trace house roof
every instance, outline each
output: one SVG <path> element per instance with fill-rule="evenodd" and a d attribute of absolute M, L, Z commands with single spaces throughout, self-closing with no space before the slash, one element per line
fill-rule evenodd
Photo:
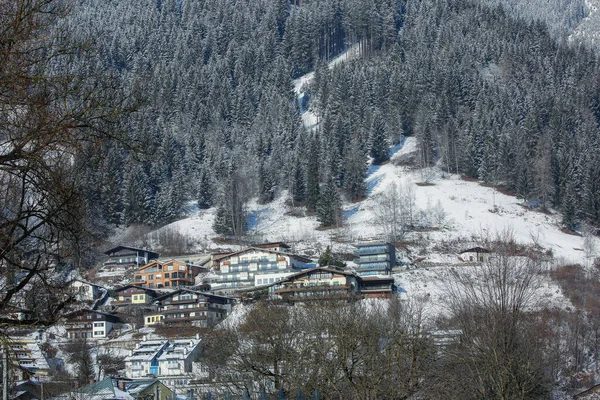
<path fill-rule="evenodd" d="M 222 254 L 218 254 L 213 256 L 213 260 L 218 261 L 228 257 L 233 256 L 252 250 L 258 250 L 271 253 L 287 255 L 300 261 L 307 263 L 312 261 L 307 257 L 302 256 L 294 254 L 287 252 L 272 250 L 268 248 L 259 247 L 253 246 L 240 250 L 230 253 Z"/>
<path fill-rule="evenodd" d="M 468 253 L 468 252 L 483 253 L 491 253 L 491 251 L 487 249 L 480 247 L 474 247 L 469 249 L 461 251 L 459 254 Z"/>
<path fill-rule="evenodd" d="M 291 280 L 299 277 L 304 274 L 309 274 L 317 271 L 334 273 L 346 276 L 350 276 L 354 277 L 359 278 L 355 273 L 331 268 L 321 267 L 317 267 L 313 268 L 310 268 L 288 276 L 283 279 L 279 283 Z"/>
<path fill-rule="evenodd" d="M 159 255 L 160 254 L 149 250 L 141 249 L 133 247 L 125 246 L 116 246 L 116 247 L 109 249 L 104 252 L 104 254 L 109 255 L 113 254 L 122 250 L 130 250 L 134 252 L 146 252 L 150 254 L 148 255 L 155 255 L 154 259 L 155 258 L 158 258 Z"/>
<path fill-rule="evenodd" d="M 104 316 L 106 320 L 110 320 L 117 321 L 119 320 L 119 317 L 113 314 L 91 309 L 84 308 L 72 312 L 67 314 L 67 318 L 70 319 L 76 316 L 81 313 L 88 313 L 99 314 Z"/>
<path fill-rule="evenodd" d="M 251 247 L 263 248 L 274 247 L 279 247 L 289 249 L 291 249 L 291 247 L 285 243 L 283 242 L 271 242 L 267 243 L 257 244 L 252 244 Z"/>
<path fill-rule="evenodd" d="M 127 285 L 122 286 L 115 289 L 115 292 L 118 293 L 129 288 L 134 288 L 145 291 L 146 292 L 150 294 L 157 295 L 157 292 L 154 290 L 149 288 L 145 288 L 138 285 L 131 284 L 127 284 Z"/>
<path fill-rule="evenodd" d="M 231 300 L 235 300 L 233 299 L 235 298 L 226 296 L 218 295 L 211 293 L 203 292 L 191 289 L 185 288 L 180 288 L 176 290 L 163 295 L 153 300 L 158 301 L 162 301 L 167 298 L 171 297 L 183 292 L 186 292 L 198 295 L 220 299 Z"/>
<path fill-rule="evenodd" d="M 133 396 L 116 388 L 116 381 L 109 377 L 103 380 L 83 387 L 72 392 L 74 394 L 85 394 L 86 400 L 134 400 Z"/>

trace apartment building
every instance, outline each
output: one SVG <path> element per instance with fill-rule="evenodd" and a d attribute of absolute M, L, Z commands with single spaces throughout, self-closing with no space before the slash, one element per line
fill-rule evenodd
<path fill-rule="evenodd" d="M 338 300 L 347 301 L 359 298 L 360 294 L 360 278 L 353 273 L 331 268 L 318 267 L 300 272 L 289 276 L 273 286 L 271 298 L 285 300 L 292 303 L 314 300 Z"/>
<path fill-rule="evenodd" d="M 104 254 L 108 255 L 108 259 L 104 262 L 103 267 L 104 270 L 113 271 L 126 271 L 132 269 L 137 268 L 150 262 L 150 261 L 158 259 L 159 253 L 154 252 L 147 250 L 124 246 L 118 246 L 107 250 Z"/>
<path fill-rule="evenodd" d="M 355 245 L 356 250 L 354 252 L 355 257 L 354 261 L 356 265 L 356 273 L 361 276 L 386 275 L 391 275 L 391 272 L 396 263 L 396 258 L 395 247 L 389 243 L 370 243 L 366 244 L 359 244 Z"/>
<path fill-rule="evenodd" d="M 106 338 L 112 330 L 116 324 L 120 322 L 120 319 L 115 315 L 95 310 L 83 309 L 70 314 L 65 324 L 66 325 L 67 335 L 69 339 L 97 339 Z"/>
<path fill-rule="evenodd" d="M 160 297 L 155 300 L 157 311 L 144 314 L 144 322 L 147 326 L 159 324 L 178 325 L 189 325 L 207 328 L 222 320 L 231 312 L 235 299 L 228 297 L 193 290 L 186 288 L 180 288 L 180 289 Z"/>
<path fill-rule="evenodd" d="M 211 290 L 228 294 L 240 289 L 250 288 L 270 282 L 271 278 L 276 279 L 311 267 L 311 260 L 305 257 L 289 253 L 289 246 L 279 242 L 255 246 L 231 253 L 214 255 L 212 262 L 212 267 L 217 276 L 211 283 Z M 262 283 L 257 283 L 260 278 Z"/>
<path fill-rule="evenodd" d="M 145 288 L 155 289 L 164 288 L 176 288 L 182 286 L 193 286 L 195 283 L 195 278 L 201 270 L 201 267 L 176 260 L 169 260 L 167 261 L 154 261 L 139 268 L 135 273 L 132 285 L 136 285 Z"/>

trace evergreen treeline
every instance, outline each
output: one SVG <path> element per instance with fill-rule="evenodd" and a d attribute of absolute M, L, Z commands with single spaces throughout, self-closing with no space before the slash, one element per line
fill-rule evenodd
<path fill-rule="evenodd" d="M 301 7 L 290 5 L 288 0 L 186 1 L 171 0 L 115 2 L 84 0 L 70 19 L 73 31 L 96 37 L 100 52 L 97 62 L 119 74 L 126 88 L 144 93 L 147 103 L 125 123 L 132 136 L 145 144 L 133 152 L 115 146 L 101 149 L 101 167 L 88 171 L 104 216 L 110 223 L 165 223 L 178 217 L 189 200 L 204 208 L 218 205 L 223 232 L 233 232 L 244 226 L 237 215 L 225 215 L 244 208 L 230 205 L 254 196 L 267 203 L 280 191 L 288 188 L 295 201 L 305 202 L 309 211 L 316 212 L 324 225 L 339 220 L 339 209 L 325 216 L 324 205 L 338 202 L 340 188 L 351 201 L 363 198 L 367 162 L 380 163 L 389 159 L 388 147 L 405 134 L 419 138 L 421 165 L 440 162 L 447 170 L 505 185 L 529 202 L 557 206 L 564 212 L 566 225 L 573 226 L 582 219 L 600 222 L 600 157 L 589 149 L 597 149 L 600 100 L 598 65 L 594 54 L 582 48 L 572 49 L 553 40 L 543 23 L 515 21 L 501 10 L 462 0 L 409 2 L 405 0 L 304 0 Z M 304 131 L 290 80 L 315 69 L 310 103 L 321 121 L 315 131 Z M 362 57 L 328 69 L 325 62 L 350 46 L 356 44 Z M 232 182 L 243 182 L 245 193 L 231 199 Z"/>

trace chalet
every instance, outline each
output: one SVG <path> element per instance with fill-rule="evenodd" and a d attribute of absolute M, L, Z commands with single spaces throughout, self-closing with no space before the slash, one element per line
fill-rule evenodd
<path fill-rule="evenodd" d="M 93 339 L 106 338 L 116 324 L 120 322 L 120 319 L 115 315 L 99 311 L 86 309 L 82 309 L 74 312 L 69 315 L 66 324 L 67 335 L 69 339 L 84 339 L 82 338 Z"/>
<path fill-rule="evenodd" d="M 241 289 L 253 288 L 256 283 L 255 279 L 258 275 L 281 274 L 294 273 L 310 267 L 311 260 L 305 257 L 292 254 L 286 251 L 290 248 L 282 242 L 265 244 L 247 248 L 233 253 L 221 254 L 213 256 L 212 267 L 218 276 L 211 283 L 211 290 L 224 293 L 231 293 L 236 290 Z"/>
<path fill-rule="evenodd" d="M 480 247 L 475 247 L 462 251 L 459 255 L 460 259 L 465 262 L 487 262 L 492 254 L 490 250 Z"/>
<path fill-rule="evenodd" d="M 356 273 L 361 276 L 384 275 L 390 275 L 392 270 L 396 263 L 395 247 L 389 243 L 370 243 L 368 244 L 361 244 L 355 245 L 355 249 L 354 254 L 356 257 L 354 261 L 356 265 Z"/>
<path fill-rule="evenodd" d="M 145 325 L 154 325 L 159 323 L 173 325 L 191 325 L 199 327 L 209 327 L 222 320 L 231 312 L 234 302 L 233 298 L 193 290 L 185 288 L 182 288 L 173 292 L 160 297 L 155 300 L 157 307 L 157 311 L 145 314 L 144 319 Z"/>
<path fill-rule="evenodd" d="M 201 271 L 201 267 L 174 260 L 163 261 L 165 262 L 154 261 L 139 268 L 135 273 L 132 284 L 140 286 L 144 288 L 176 288 L 182 286 L 194 286 L 196 276 Z"/>
<path fill-rule="evenodd" d="M 100 298 L 106 291 L 106 289 L 99 285 L 80 279 L 74 279 L 70 284 L 72 292 L 75 296 L 78 301 L 86 301 L 91 302 Z"/>
<path fill-rule="evenodd" d="M 129 284 L 116 289 L 115 299 L 112 301 L 111 305 L 119 307 L 121 306 L 138 305 L 146 305 L 152 302 L 158 296 L 157 292 L 151 289 L 131 284 Z"/>
<path fill-rule="evenodd" d="M 138 268 L 142 265 L 148 264 L 150 261 L 158 259 L 159 254 L 151 251 L 125 246 L 118 246 L 108 250 L 104 254 L 108 255 L 108 260 L 104 262 L 103 269 L 110 271 L 126 271 L 134 268 Z"/>
<path fill-rule="evenodd" d="M 318 268 L 309 269 L 289 276 L 277 284 L 273 286 L 271 297 L 275 299 L 281 299 L 292 303 L 299 302 L 304 302 L 310 300 L 338 300 L 349 301 L 359 298 L 360 282 L 360 278 L 353 273 L 331 268 L 318 267 Z"/>

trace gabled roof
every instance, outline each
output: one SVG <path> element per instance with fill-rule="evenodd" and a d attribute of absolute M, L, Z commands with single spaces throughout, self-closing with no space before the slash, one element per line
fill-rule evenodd
<path fill-rule="evenodd" d="M 88 385 L 76 390 L 71 393 L 78 394 L 85 394 L 85 398 L 88 400 L 133 400 L 132 396 L 122 391 L 115 388 L 115 383 L 112 378 L 109 377 L 101 381 Z"/>
<path fill-rule="evenodd" d="M 467 249 L 460 252 L 459 254 L 468 253 L 466 252 L 484 253 L 490 253 L 492 252 L 488 249 L 487 249 L 480 247 L 476 247 L 468 249 Z"/>
<path fill-rule="evenodd" d="M 119 317 L 113 314 L 91 309 L 84 308 L 69 313 L 65 316 L 69 319 L 73 318 L 79 314 L 82 313 L 88 313 L 104 315 L 105 319 L 109 319 L 117 321 L 119 320 Z"/>
<path fill-rule="evenodd" d="M 149 250 L 141 249 L 133 247 L 125 246 L 116 246 L 116 247 L 109 249 L 108 250 L 104 252 L 104 254 L 109 255 L 113 253 L 118 252 L 122 250 L 130 250 L 134 252 L 146 252 L 150 254 L 148 255 L 156 255 L 157 259 L 159 255 L 160 254 Z"/>
<path fill-rule="evenodd" d="M 126 289 L 131 288 L 135 288 L 146 292 L 155 295 L 157 295 L 157 292 L 154 290 L 149 288 L 145 288 L 138 285 L 131 284 L 127 284 L 125 285 L 114 289 L 116 293 L 118 293 Z"/>
<path fill-rule="evenodd" d="M 180 288 L 176 290 L 163 295 L 154 299 L 154 301 L 162 301 L 167 298 L 172 297 L 183 292 L 186 292 L 194 294 L 213 298 L 235 300 L 233 297 L 218 295 L 211 293 L 203 292 L 191 289 L 185 288 Z"/>
<path fill-rule="evenodd" d="M 272 250 L 268 248 L 265 248 L 253 246 L 254 247 L 250 247 L 230 253 L 222 254 L 218 254 L 213 257 L 214 260 L 220 260 L 228 257 L 233 256 L 252 250 L 258 250 L 264 252 L 286 255 L 296 259 L 303 262 L 308 263 L 313 261 L 307 257 L 302 256 L 287 252 Z"/>
<path fill-rule="evenodd" d="M 285 243 L 283 242 L 270 242 L 268 243 L 257 244 L 253 244 L 249 247 L 261 248 L 278 247 L 289 249 L 291 249 L 291 247 Z"/>
<path fill-rule="evenodd" d="M 310 274 L 317 271 L 338 274 L 345 276 L 349 276 L 354 277 L 360 279 L 355 273 L 336 269 L 323 267 L 318 267 L 314 268 L 306 269 L 297 273 L 290 275 L 286 277 L 282 280 L 276 283 L 280 283 L 294 279 L 303 275 Z"/>

